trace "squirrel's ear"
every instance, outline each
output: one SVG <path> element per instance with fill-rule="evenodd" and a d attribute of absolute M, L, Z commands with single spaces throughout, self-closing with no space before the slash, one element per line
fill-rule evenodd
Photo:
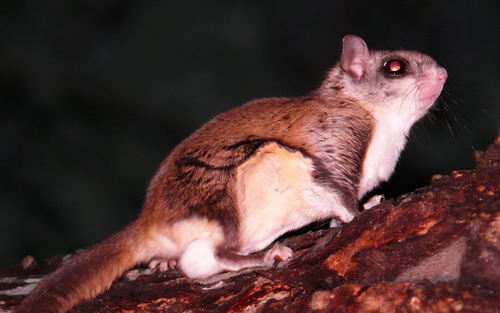
<path fill-rule="evenodd" d="M 343 42 L 342 54 L 341 57 L 340 64 L 343 70 L 347 72 L 356 79 L 361 79 L 366 72 L 369 58 L 369 51 L 367 46 L 363 39 L 359 37 L 352 35 L 348 35 L 344 37 Z"/>

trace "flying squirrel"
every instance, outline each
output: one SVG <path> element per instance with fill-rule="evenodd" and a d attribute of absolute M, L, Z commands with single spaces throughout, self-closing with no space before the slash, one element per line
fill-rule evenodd
<path fill-rule="evenodd" d="M 270 98 L 252 101 L 215 117 L 175 147 L 162 163 L 150 183 L 142 211 L 138 219 L 100 243 L 66 260 L 57 270 L 40 281 L 34 290 L 14 311 L 18 313 L 66 312 L 79 302 L 95 297 L 108 289 L 115 279 L 133 266 L 146 263 L 164 270 L 177 266 L 188 278 L 203 279 L 224 271 L 237 271 L 243 268 L 274 265 L 277 259 L 285 261 L 293 257 L 292 249 L 276 244 L 263 254 L 253 254 L 264 249 L 285 233 L 319 220 L 332 220 L 331 226 L 349 222 L 359 213 L 359 201 L 365 194 L 390 177 L 406 141 L 411 126 L 425 115 L 439 95 L 447 78 L 447 72 L 428 56 L 414 51 L 371 51 L 360 37 L 349 35 L 344 37 L 341 58 L 317 90 L 305 96 L 294 98 Z"/>

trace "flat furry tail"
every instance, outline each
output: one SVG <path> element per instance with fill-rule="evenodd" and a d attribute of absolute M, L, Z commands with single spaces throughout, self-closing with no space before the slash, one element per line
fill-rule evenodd
<path fill-rule="evenodd" d="M 34 290 L 14 309 L 14 313 L 64 313 L 81 301 L 95 297 L 109 288 L 115 279 L 121 275 L 128 269 L 145 260 L 140 260 L 137 252 L 138 232 L 137 225 L 133 223 L 123 230 L 113 235 L 101 243 L 67 260 L 54 272 L 40 281 Z"/>

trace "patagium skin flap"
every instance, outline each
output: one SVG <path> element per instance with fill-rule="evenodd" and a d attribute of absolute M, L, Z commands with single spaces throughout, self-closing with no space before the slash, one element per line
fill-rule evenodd
<path fill-rule="evenodd" d="M 344 38 L 340 61 L 329 73 L 318 89 L 306 96 L 295 98 L 271 98 L 252 101 L 215 117 L 174 148 L 161 165 L 150 183 L 143 209 L 137 220 L 99 244 L 67 260 L 53 273 L 42 280 L 31 294 L 13 312 L 66 312 L 80 301 L 90 299 L 105 291 L 126 270 L 140 263 L 147 263 L 162 270 L 177 267 L 189 278 L 205 278 L 224 271 L 236 271 L 248 267 L 273 265 L 276 259 L 287 261 L 293 254 L 290 248 L 276 244 L 262 255 L 252 254 L 268 247 L 282 234 L 319 220 L 332 220 L 331 225 L 352 220 L 358 213 L 359 199 L 391 175 L 412 125 L 423 117 L 438 97 L 447 78 L 446 71 L 428 56 L 414 51 L 370 51 L 361 38 L 349 34 Z"/>

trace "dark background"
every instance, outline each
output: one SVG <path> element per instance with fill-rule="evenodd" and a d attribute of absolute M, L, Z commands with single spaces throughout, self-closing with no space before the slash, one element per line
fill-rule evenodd
<path fill-rule="evenodd" d="M 1 1 L 0 8 L 0 266 L 12 266 L 28 253 L 42 259 L 93 244 L 135 219 L 140 210 L 147 184 L 161 161 L 178 142 L 216 114 L 253 99 L 272 96 L 300 96 L 315 89 L 338 59 L 342 36 L 352 33 L 363 37 L 372 49 L 415 49 L 429 54 L 448 70 L 449 78 L 443 97 L 431 114 L 415 127 L 392 180 L 378 191 L 392 197 L 429 183 L 432 174 L 473 167 L 472 151 L 483 149 L 494 140 L 500 127 L 500 1 L 212 1 L 16 1 Z"/>

